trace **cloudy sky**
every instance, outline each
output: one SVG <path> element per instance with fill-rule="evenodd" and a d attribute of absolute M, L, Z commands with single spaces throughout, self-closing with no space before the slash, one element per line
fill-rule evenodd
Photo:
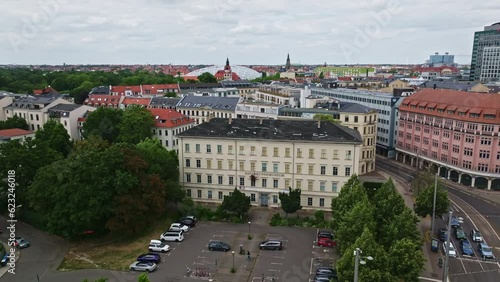
<path fill-rule="evenodd" d="M 434 52 L 455 54 L 457 63 L 469 63 L 474 32 L 499 21 L 500 1 L 496 0 L 422 0 L 418 1 L 396 0 L 172 0 L 0 0 L 0 64 L 169 64 L 223 64 L 227 55 L 233 64 L 283 64 L 289 51 L 293 63 L 312 64 L 403 63 L 422 63 Z"/>

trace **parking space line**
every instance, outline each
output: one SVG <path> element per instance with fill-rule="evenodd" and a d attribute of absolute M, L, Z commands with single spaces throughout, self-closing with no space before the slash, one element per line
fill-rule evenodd
<path fill-rule="evenodd" d="M 198 259 L 207 259 L 207 257 L 198 256 Z"/>
<path fill-rule="evenodd" d="M 280 270 L 270 269 L 267 271 L 272 272 L 280 272 Z"/>
<path fill-rule="evenodd" d="M 281 263 L 276 263 L 272 262 L 269 264 L 278 265 L 284 265 Z"/>
<path fill-rule="evenodd" d="M 204 265 L 204 263 L 202 263 L 194 262 L 193 265 Z"/>
<path fill-rule="evenodd" d="M 284 259 L 285 257 L 274 256 L 273 258 Z"/>
<path fill-rule="evenodd" d="M 312 275 L 312 274 L 313 260 L 315 259 L 311 258 L 310 271 L 310 275 Z"/>
<path fill-rule="evenodd" d="M 219 232 L 228 233 L 239 233 L 236 231 L 229 231 L 223 230 Z"/>

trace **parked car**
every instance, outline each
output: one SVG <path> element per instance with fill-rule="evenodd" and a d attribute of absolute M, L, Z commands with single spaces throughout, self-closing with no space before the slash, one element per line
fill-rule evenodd
<path fill-rule="evenodd" d="M 192 218 L 184 217 L 180 219 L 179 222 L 180 223 L 187 226 L 191 228 L 196 226 L 196 221 Z"/>
<path fill-rule="evenodd" d="M 461 224 L 459 218 L 458 218 L 454 216 L 453 215 L 451 222 L 451 226 L 452 228 L 456 228 L 460 226 L 461 226 Z"/>
<path fill-rule="evenodd" d="M 159 240 L 151 240 L 148 247 L 149 251 L 156 252 L 168 252 L 170 249 L 169 245 L 164 244 L 164 243 Z"/>
<path fill-rule="evenodd" d="M 328 238 L 332 240 L 334 240 L 334 237 L 332 232 L 328 231 L 319 231 L 317 235 L 318 240 L 320 238 Z"/>
<path fill-rule="evenodd" d="M 447 240 L 448 232 L 446 229 L 442 228 L 440 229 L 439 230 L 439 239 L 444 242 L 445 241 Z"/>
<path fill-rule="evenodd" d="M 169 241 L 180 242 L 184 240 L 183 232 L 181 231 L 168 231 L 160 235 L 160 240 L 165 241 Z"/>
<path fill-rule="evenodd" d="M 335 241 L 330 239 L 331 238 L 318 238 L 317 243 L 318 246 L 327 247 L 334 247 L 336 246 L 336 242 Z"/>
<path fill-rule="evenodd" d="M 130 270 L 135 271 L 139 271 L 152 272 L 156 270 L 157 269 L 157 265 L 155 263 L 149 262 L 140 262 L 139 261 L 132 263 L 130 266 Z"/>
<path fill-rule="evenodd" d="M 278 240 L 267 240 L 260 243 L 259 248 L 262 250 L 281 250 L 283 249 L 282 242 Z"/>
<path fill-rule="evenodd" d="M 189 227 L 186 225 L 184 225 L 180 223 L 172 223 L 170 226 L 169 230 L 172 231 L 181 231 L 185 232 L 189 231 Z"/>
<path fill-rule="evenodd" d="M 448 253 L 449 257 L 457 257 L 456 249 L 455 248 L 452 242 L 450 241 L 449 249 Z M 445 242 L 443 245 L 442 243 L 443 249 L 443 251 L 446 256 L 447 251 L 446 244 Z"/>
<path fill-rule="evenodd" d="M 461 241 L 460 242 L 460 243 L 462 251 L 462 255 L 464 256 L 468 256 L 472 257 L 474 254 L 474 252 L 472 246 L 468 240 L 466 239 Z"/>
<path fill-rule="evenodd" d="M 148 254 L 143 254 L 137 257 L 137 261 L 142 262 L 151 262 L 157 264 L 162 261 L 160 255 L 152 253 L 146 253 Z"/>
<path fill-rule="evenodd" d="M 186 217 L 184 218 L 191 219 L 196 223 L 198 222 L 197 218 L 193 215 L 186 215 L 188 216 L 184 216 Z"/>
<path fill-rule="evenodd" d="M 329 267 L 318 267 L 316 270 L 316 276 L 332 278 L 336 280 L 338 278 L 336 269 Z"/>
<path fill-rule="evenodd" d="M 458 240 L 462 240 L 467 239 L 466 235 L 462 227 L 461 226 L 457 226 L 459 227 L 456 227 L 455 232 L 455 236 L 457 239 Z"/>
<path fill-rule="evenodd" d="M 25 239 L 21 237 L 16 237 L 15 240 L 15 246 L 20 249 L 22 249 L 26 248 L 30 246 L 30 242 Z"/>
<path fill-rule="evenodd" d="M 470 234 L 471 238 L 472 241 L 475 242 L 483 242 L 483 238 L 481 233 L 477 230 L 473 229 L 475 230 L 472 230 Z"/>
<path fill-rule="evenodd" d="M 332 280 L 328 277 L 324 276 L 315 276 L 314 280 L 312 281 L 317 282 L 329 282 Z"/>
<path fill-rule="evenodd" d="M 494 259 L 495 258 L 493 254 L 492 248 L 487 245 L 487 244 L 483 242 L 478 244 L 478 248 L 479 254 L 480 254 L 482 258 Z"/>
<path fill-rule="evenodd" d="M 210 241 L 208 245 L 208 249 L 211 251 L 220 251 L 227 252 L 231 249 L 230 245 L 224 242 L 220 241 Z"/>

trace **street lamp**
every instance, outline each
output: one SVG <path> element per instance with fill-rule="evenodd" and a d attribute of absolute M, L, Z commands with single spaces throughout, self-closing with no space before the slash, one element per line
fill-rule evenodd
<path fill-rule="evenodd" d="M 354 282 L 358 282 L 359 266 L 359 264 L 364 265 L 366 264 L 366 261 L 360 259 L 362 259 L 373 260 L 373 257 L 369 256 L 365 257 L 361 257 L 360 254 L 362 253 L 361 249 L 357 248 L 356 249 L 354 252 L 355 258 L 355 263 L 354 278 Z"/>
<path fill-rule="evenodd" d="M 436 201 L 438 180 L 439 168 L 438 171 L 435 176 L 434 194 L 433 197 L 433 206 L 431 224 L 431 232 L 430 236 L 434 236 L 435 215 L 436 205 Z"/>
<path fill-rule="evenodd" d="M 251 222 L 249 220 L 248 225 L 248 233 L 249 237 L 251 232 L 250 231 Z"/>
<path fill-rule="evenodd" d="M 232 251 L 232 260 L 233 264 L 232 268 L 234 269 L 235 268 L 234 257 L 235 253 L 236 252 Z"/>

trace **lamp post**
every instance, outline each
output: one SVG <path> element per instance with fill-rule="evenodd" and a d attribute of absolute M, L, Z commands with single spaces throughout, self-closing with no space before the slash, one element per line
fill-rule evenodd
<path fill-rule="evenodd" d="M 249 237 L 251 232 L 250 231 L 251 223 L 249 220 L 248 225 L 248 233 Z"/>
<path fill-rule="evenodd" d="M 431 224 L 431 236 L 434 236 L 435 215 L 436 206 L 436 202 L 438 178 L 439 169 L 438 168 L 438 173 L 436 173 L 435 178 L 434 192 L 433 199 L 433 206 Z"/>
<path fill-rule="evenodd" d="M 236 252 L 232 251 L 232 260 L 233 264 L 232 268 L 234 269 L 235 268 L 234 257 L 235 253 Z"/>
<path fill-rule="evenodd" d="M 355 257 L 355 261 L 354 278 L 354 282 L 358 282 L 359 268 L 359 264 L 363 264 L 362 265 L 366 264 L 366 261 L 360 259 L 374 260 L 373 259 L 373 257 L 369 256 L 365 257 L 361 257 L 361 255 L 360 255 L 362 252 L 360 248 L 356 248 L 355 252 L 354 253 Z"/>

